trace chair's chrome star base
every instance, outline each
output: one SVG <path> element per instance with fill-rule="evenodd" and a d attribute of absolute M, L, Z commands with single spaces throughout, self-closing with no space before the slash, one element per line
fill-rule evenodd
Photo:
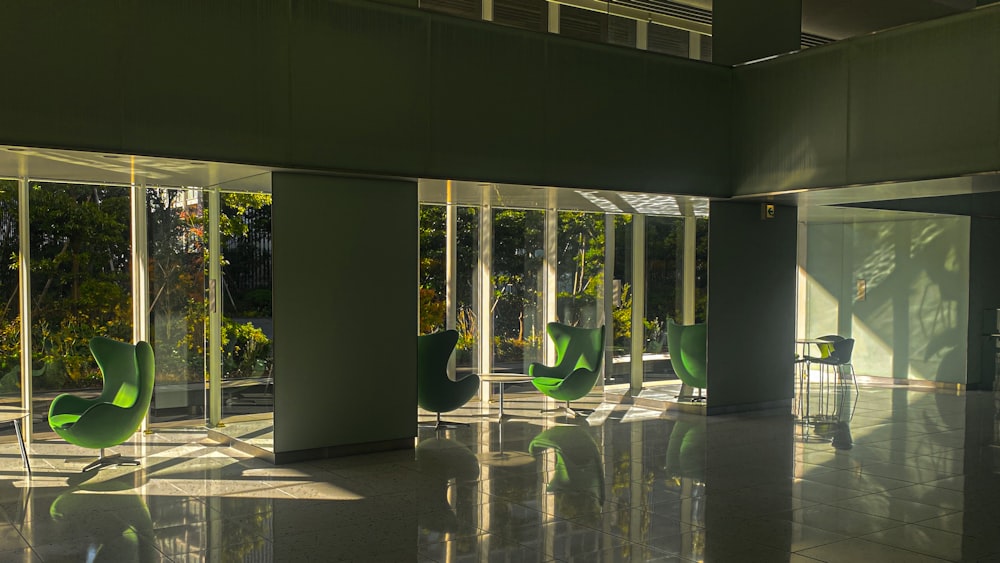
<path fill-rule="evenodd" d="M 574 409 L 569 406 L 568 400 L 566 404 L 553 409 L 546 409 L 539 411 L 543 414 L 564 414 L 567 418 L 582 417 L 587 417 L 594 413 L 594 409 Z"/>
<path fill-rule="evenodd" d="M 435 430 L 442 429 L 451 429 L 456 428 L 469 427 L 471 424 L 458 422 L 441 420 L 441 414 L 437 413 L 435 422 L 427 422 L 418 424 L 418 427 L 423 428 L 434 428 Z"/>
<path fill-rule="evenodd" d="M 139 460 L 135 458 L 125 457 L 120 454 L 105 455 L 103 447 L 98 458 L 98 459 L 84 467 L 81 472 L 88 472 L 96 469 L 98 470 L 105 467 L 120 465 L 133 466 L 137 466 L 141 464 Z"/>

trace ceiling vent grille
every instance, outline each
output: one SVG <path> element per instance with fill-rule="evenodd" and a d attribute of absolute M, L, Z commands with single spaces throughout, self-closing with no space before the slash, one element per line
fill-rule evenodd
<path fill-rule="evenodd" d="M 711 25 L 712 21 L 712 12 L 700 8 L 689 6 L 666 0 L 616 0 L 611 3 L 643 10 L 650 12 L 671 16 L 690 21 Z"/>
<path fill-rule="evenodd" d="M 544 0 L 495 0 L 493 5 L 494 11 L 494 22 L 499 24 L 536 31 L 547 31 L 548 3 Z"/>
<path fill-rule="evenodd" d="M 482 11 L 481 4 L 481 0 L 420 0 L 419 3 L 420 8 L 443 13 L 468 19 L 481 19 Z"/>
<path fill-rule="evenodd" d="M 801 33 L 801 47 L 805 48 L 821 46 L 832 42 L 832 40 L 818 35 L 807 33 Z"/>

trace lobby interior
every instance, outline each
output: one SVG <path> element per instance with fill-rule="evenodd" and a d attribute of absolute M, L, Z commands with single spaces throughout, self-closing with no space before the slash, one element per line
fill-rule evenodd
<path fill-rule="evenodd" d="M 0 445 L 0 560 L 111 560 L 729 561 L 1000 560 L 999 522 L 988 500 L 1000 489 L 995 385 L 1000 294 L 992 252 L 1000 238 L 1000 40 L 1000 8 L 993 6 L 800 49 L 809 2 L 771 1 L 772 18 L 748 17 L 738 2 L 717 2 L 710 44 L 692 23 L 685 56 L 638 50 L 639 30 L 631 47 L 591 43 L 553 30 L 551 6 L 547 32 L 461 18 L 439 7 L 314 0 L 295 6 L 261 0 L 254 7 L 129 6 L 97 1 L 92 13 L 61 12 L 51 23 L 65 42 L 39 45 L 18 29 L 0 41 L 15 56 L 11 73 L 34 85 L 55 72 L 78 89 L 16 89 L 0 113 L 0 189 L 26 208 L 12 220 L 27 245 L 29 193 L 62 183 L 119 188 L 136 211 L 154 190 L 189 190 L 210 210 L 227 193 L 265 194 L 271 203 L 273 374 L 262 416 L 233 417 L 219 358 L 207 358 L 203 402 L 183 420 L 157 420 L 117 450 L 143 458 L 143 465 L 79 474 L 92 453 L 57 440 L 45 427 L 46 395 L 27 384 L 4 396 L 4 404 L 33 406 L 26 432 L 33 473 L 27 475 L 11 431 Z M 607 354 L 604 381 L 581 403 L 597 410 L 584 420 L 539 415 L 553 403 L 526 388 L 509 390 L 500 422 L 493 387 L 446 417 L 469 425 L 441 431 L 416 426 L 434 415 L 416 408 L 414 327 L 419 326 L 420 210 L 436 206 L 557 215 L 564 211 L 621 216 L 705 221 L 705 261 L 678 267 L 678 316 L 709 324 L 708 400 L 692 413 L 641 396 L 659 388 L 639 361 L 613 382 L 615 354 Z M 809 389 L 839 425 L 803 424 L 804 396 L 796 395 L 795 340 L 825 333 L 853 335 L 859 384 Z M 223 438 L 226 430 L 264 420 L 263 449 Z M 553 282 L 541 289 L 536 323 L 559 319 Z M 5 21 L 33 21 L 43 7 L 15 2 L 0 8 Z M 471 370 L 496 368 L 489 347 L 477 345 Z M 610 323 L 613 297 L 608 283 L 593 315 Z M 134 313 L 133 339 L 148 339 L 152 320 Z M 163 39 L 182 22 L 193 36 L 183 47 Z M 633 288 L 644 277 L 643 255 L 632 245 Z M 21 342 L 21 373 L 32 374 L 30 335 Z M 149 281 L 133 269 L 133 294 L 150 295 Z M 132 266 L 143 262 L 136 225 L 132 222 Z M 560 242 L 555 232 L 537 248 L 548 260 Z M 222 273 L 206 267 L 206 303 Z M 694 307 L 696 274 L 710 308 Z M 105 16 L 98 37 L 78 24 Z M 147 86 L 166 83 L 199 85 L 176 92 Z M 273 37 L 272 48 L 245 39 L 262 35 Z M 631 358 L 643 352 L 637 328 Z M 113 93 L 86 85 L 118 84 Z M 11 301 L 31 312 L 30 298 Z M 669 209 L 642 206 L 670 200 Z"/>

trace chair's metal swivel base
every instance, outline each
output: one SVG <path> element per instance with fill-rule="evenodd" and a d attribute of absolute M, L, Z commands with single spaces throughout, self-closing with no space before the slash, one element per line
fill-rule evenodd
<path fill-rule="evenodd" d="M 124 457 L 120 454 L 105 455 L 105 450 L 101 447 L 98 459 L 84 467 L 80 472 L 87 472 L 96 469 L 118 465 L 137 466 L 141 464 L 138 458 Z"/>
<path fill-rule="evenodd" d="M 469 427 L 471 424 L 458 422 L 441 420 L 441 414 L 436 412 L 436 422 L 427 422 L 418 424 L 418 427 L 423 428 L 434 428 L 435 430 L 442 429 L 456 428 Z"/>
<path fill-rule="evenodd" d="M 688 395 L 679 395 L 675 397 L 680 401 L 695 402 L 704 402 L 708 399 L 704 396 Z"/>
<path fill-rule="evenodd" d="M 553 409 L 545 409 L 539 412 L 543 414 L 564 414 L 567 418 L 582 417 L 587 417 L 594 413 L 594 409 L 575 409 L 571 408 L 568 400 L 565 404 Z"/>
<path fill-rule="evenodd" d="M 679 401 L 700 402 L 704 402 L 708 399 L 702 394 L 702 388 L 696 388 L 698 393 L 697 395 L 691 394 L 691 387 L 686 384 L 682 383 L 680 393 L 675 398 Z"/>

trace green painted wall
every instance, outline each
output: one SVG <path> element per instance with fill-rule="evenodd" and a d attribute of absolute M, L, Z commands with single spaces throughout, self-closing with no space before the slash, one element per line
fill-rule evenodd
<path fill-rule="evenodd" d="M 751 3 L 744 0 L 714 0 L 711 5 L 712 15 L 713 62 L 726 65 L 734 65 L 774 55 L 798 50 L 800 46 L 802 11 L 802 0 L 757 0 Z"/>
<path fill-rule="evenodd" d="M 272 234 L 273 238 L 273 278 L 275 404 L 275 453 L 411 438 L 416 435 L 417 205 L 416 182 L 360 179 L 284 173 L 273 174 Z"/>
<path fill-rule="evenodd" d="M 726 195 L 728 191 L 730 74 L 727 68 L 631 49 L 595 44 L 379 3 L 347 0 L 234 0 L 204 1 L 99 0 L 70 5 L 56 0 L 11 0 L 0 3 L 0 47 L 6 54 L 5 75 L 17 78 L 18 88 L 6 88 L 0 110 L 0 143 L 126 153 L 406 177 L 448 178 L 591 188 L 619 188 L 690 194 Z"/>
<path fill-rule="evenodd" d="M 793 207 L 777 206 L 775 219 L 765 220 L 761 218 L 761 203 L 714 201 L 710 205 L 708 280 L 708 409 L 710 413 L 789 406 L 792 397 L 795 324 L 797 210 Z"/>
<path fill-rule="evenodd" d="M 857 339 L 852 362 L 858 375 L 950 383 L 966 383 L 967 354 L 972 355 L 972 339 L 969 332 L 970 289 L 969 218 L 953 216 L 932 216 L 900 212 L 897 219 L 886 219 L 884 213 L 874 220 L 865 219 L 865 214 L 860 211 L 852 222 L 808 224 L 805 229 L 806 261 L 803 265 L 806 297 L 803 323 L 806 338 L 834 333 Z M 864 301 L 857 298 L 857 280 L 864 280 L 866 289 Z"/>
<path fill-rule="evenodd" d="M 802 188 L 821 187 L 952 176 L 1000 169 L 1000 33 L 1000 5 L 810 49 L 802 53 L 734 69 L 734 193 L 738 195 Z"/>

